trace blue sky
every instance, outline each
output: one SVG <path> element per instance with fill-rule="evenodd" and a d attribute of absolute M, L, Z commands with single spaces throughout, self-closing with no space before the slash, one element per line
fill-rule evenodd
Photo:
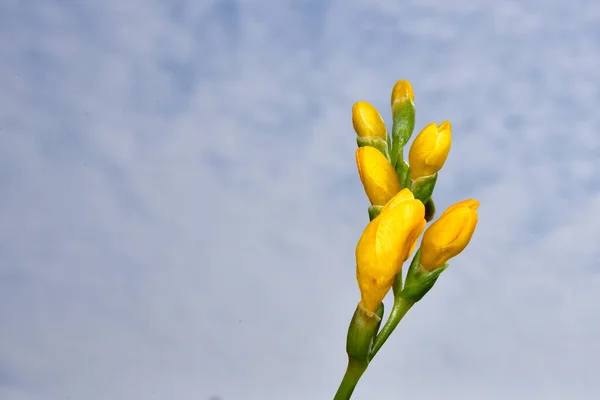
<path fill-rule="evenodd" d="M 345 333 L 360 294 L 355 280 L 354 248 L 367 221 L 367 201 L 356 172 L 350 107 L 358 99 L 374 103 L 390 123 L 389 96 L 396 79 L 410 79 L 415 91 L 418 130 L 431 121 L 452 121 L 453 147 L 435 190 L 438 210 L 467 197 L 481 201 L 479 227 L 467 251 L 455 259 L 429 295 L 413 308 L 365 374 L 355 393 L 356 399 L 439 399 L 593 399 L 599 395 L 600 348 L 598 239 L 600 227 L 600 134 L 600 5 L 593 1 L 356 1 L 186 1 L 2 0 L 0 7 L 0 320 L 0 398 L 9 400 L 108 399 L 284 399 L 332 398 L 345 368 Z"/>

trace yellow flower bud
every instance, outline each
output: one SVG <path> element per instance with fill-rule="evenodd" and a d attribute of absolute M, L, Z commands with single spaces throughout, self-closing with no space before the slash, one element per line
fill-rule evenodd
<path fill-rule="evenodd" d="M 478 221 L 477 209 L 479 205 L 478 201 L 472 199 L 468 199 L 460 202 L 450 207 L 425 231 L 421 245 L 420 263 L 425 270 L 432 271 L 444 265 L 450 259 L 461 253 L 471 240 Z"/>
<path fill-rule="evenodd" d="M 393 167 L 384 155 L 378 150 L 370 146 L 365 146 L 357 149 L 356 154 L 356 159 L 359 175 L 365 189 L 365 191 L 372 205 L 384 205 L 395 195 L 400 191 L 400 183 L 397 175 Z"/>
<path fill-rule="evenodd" d="M 393 285 L 394 278 L 410 255 L 426 224 L 424 217 L 425 210 L 423 205 L 419 200 L 415 200 L 411 192 L 407 189 L 403 189 L 383 208 L 379 216 L 372 220 L 365 229 L 357 245 L 356 251 L 357 273 L 358 284 L 361 292 L 361 304 L 367 310 L 374 312 Z"/>
<path fill-rule="evenodd" d="M 387 129 L 383 120 L 383 119 L 375 107 L 369 103 L 364 101 L 359 101 L 352 106 L 352 120 L 354 129 L 359 137 L 380 137 L 386 140 L 387 136 Z"/>
<path fill-rule="evenodd" d="M 439 171 L 446 161 L 451 145 L 451 125 L 448 120 L 437 126 L 434 122 L 427 125 L 417 136 L 411 146 L 409 153 L 410 174 L 412 179 L 414 180 L 420 177 L 432 175 Z"/>
<path fill-rule="evenodd" d="M 414 103 L 414 94 L 412 86 L 409 81 L 402 80 L 398 80 L 394 86 L 391 97 L 391 102 L 392 110 L 396 109 L 395 108 L 395 104 L 400 104 L 404 102 L 408 99 Z"/>

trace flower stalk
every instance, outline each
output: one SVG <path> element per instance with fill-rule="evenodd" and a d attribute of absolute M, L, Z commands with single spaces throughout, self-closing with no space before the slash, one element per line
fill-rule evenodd
<path fill-rule="evenodd" d="M 450 123 L 446 121 L 440 124 L 430 123 L 415 138 L 410 148 L 407 162 L 404 158 L 404 148 L 408 143 L 415 126 L 415 106 L 412 84 L 402 80 L 396 83 L 392 91 L 391 102 L 393 122 L 391 138 L 380 114 L 370 103 L 362 101 L 355 103 L 352 109 L 352 120 L 357 139 L 356 161 L 360 179 L 370 204 L 368 208 L 369 220 L 356 246 L 356 277 L 361 296 L 348 329 L 346 345 L 348 365 L 334 400 L 349 400 L 357 384 L 375 356 L 381 349 L 408 311 L 432 289 L 440 276 L 448 267 L 448 261 L 462 252 L 470 241 L 478 221 L 477 209 L 480 203 L 471 199 L 462 201 L 448 208 L 429 228 L 425 229 L 426 224 L 433 220 L 436 211 L 433 196 L 436 183 L 450 150 L 452 140 Z M 393 305 L 383 326 L 384 312 L 383 300 L 391 290 L 394 298 Z M 414 256 L 404 277 L 402 267 L 414 251 Z M 422 236 L 421 246 L 416 250 L 418 239 Z"/>

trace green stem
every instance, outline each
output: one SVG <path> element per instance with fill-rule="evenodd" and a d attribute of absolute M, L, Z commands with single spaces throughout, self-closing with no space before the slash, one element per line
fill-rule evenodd
<path fill-rule="evenodd" d="M 384 206 L 372 205 L 368 208 L 369 217 L 370 221 L 371 221 L 377 217 L 380 213 Z"/>
<path fill-rule="evenodd" d="M 360 378 L 363 374 L 367 368 L 369 362 L 356 360 L 355 358 L 349 357 L 348 366 L 342 381 L 335 395 L 334 400 L 346 400 L 350 399 L 353 392 Z"/>
<path fill-rule="evenodd" d="M 376 338 L 371 352 L 370 359 L 372 359 L 383 345 L 405 315 L 415 303 L 405 299 L 400 296 L 396 298 L 388 319 Z"/>

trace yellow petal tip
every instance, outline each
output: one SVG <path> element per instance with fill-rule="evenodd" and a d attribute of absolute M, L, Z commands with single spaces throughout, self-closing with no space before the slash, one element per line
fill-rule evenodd
<path fill-rule="evenodd" d="M 407 98 L 414 102 L 414 94 L 412 86 L 410 82 L 405 80 L 400 80 L 396 82 L 392 91 L 391 102 L 392 106 L 396 101 L 401 101 Z"/>

